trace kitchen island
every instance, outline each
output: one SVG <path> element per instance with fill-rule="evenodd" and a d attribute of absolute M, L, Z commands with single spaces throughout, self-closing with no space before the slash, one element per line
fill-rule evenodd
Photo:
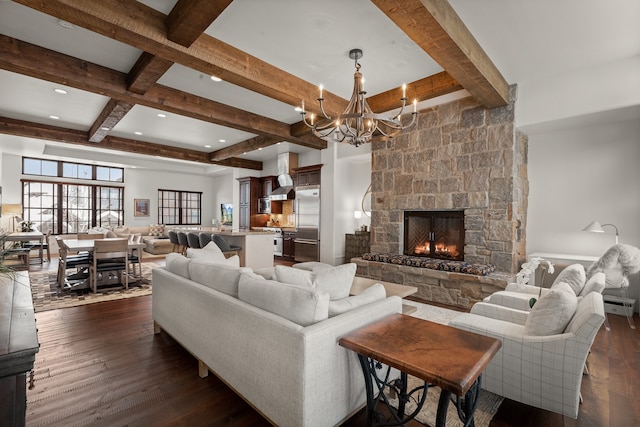
<path fill-rule="evenodd" d="M 274 254 L 273 243 L 274 233 L 263 231 L 213 231 L 214 234 L 222 236 L 230 245 L 242 247 L 239 252 L 240 262 L 240 266 L 250 267 L 254 270 L 274 266 Z"/>

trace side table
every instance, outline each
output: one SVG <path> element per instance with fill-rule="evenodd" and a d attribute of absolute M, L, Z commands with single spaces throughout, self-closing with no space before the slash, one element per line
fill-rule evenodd
<path fill-rule="evenodd" d="M 464 425 L 471 425 L 481 390 L 481 374 L 502 345 L 500 340 L 401 314 L 394 314 L 357 330 L 340 339 L 339 344 L 357 353 L 364 375 L 367 399 L 366 412 L 368 426 L 380 421 L 395 425 L 402 425 L 415 417 L 423 405 L 430 386 L 438 386 L 441 390 L 437 412 L 436 427 L 445 427 L 448 405 L 453 399 L 458 409 L 458 414 Z M 415 394 L 421 392 L 417 409 L 406 417 L 404 413 L 405 404 Z M 424 386 L 407 392 L 407 374 L 425 381 Z M 382 414 L 375 410 L 379 402 L 386 404 L 394 420 L 382 420 Z M 386 389 L 398 394 L 398 409 L 391 407 L 385 393 Z M 385 363 L 388 367 L 385 377 L 379 378 L 375 367 Z M 401 371 L 400 379 L 388 379 L 391 367 Z"/>

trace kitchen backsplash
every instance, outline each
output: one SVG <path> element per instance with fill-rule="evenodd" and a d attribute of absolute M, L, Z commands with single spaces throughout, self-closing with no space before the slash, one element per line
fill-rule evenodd
<path fill-rule="evenodd" d="M 282 214 L 271 214 L 267 226 L 280 227 L 295 227 L 295 215 L 293 206 L 294 200 L 287 200 L 282 202 Z"/>

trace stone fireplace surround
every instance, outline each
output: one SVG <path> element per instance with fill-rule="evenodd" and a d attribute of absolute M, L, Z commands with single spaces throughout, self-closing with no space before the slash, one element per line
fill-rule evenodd
<path fill-rule="evenodd" d="M 463 210 L 465 229 L 464 261 L 479 264 L 493 264 L 497 272 L 482 277 L 366 261 L 357 258 L 358 275 L 419 287 L 417 297 L 467 308 L 487 295 L 503 288 L 514 277 L 525 257 L 527 199 L 528 191 L 527 162 L 527 137 L 515 129 L 515 104 L 518 90 L 515 85 L 510 88 L 510 102 L 507 106 L 491 109 L 483 108 L 472 98 L 465 98 L 420 111 L 416 128 L 389 141 L 372 143 L 371 253 L 401 254 L 402 250 L 403 210 Z"/>

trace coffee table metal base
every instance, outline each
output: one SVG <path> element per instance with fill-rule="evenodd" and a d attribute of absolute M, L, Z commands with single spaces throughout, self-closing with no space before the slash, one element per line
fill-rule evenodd
<path fill-rule="evenodd" d="M 381 369 L 383 365 L 379 362 L 366 356 L 358 354 L 358 358 L 364 375 L 367 400 L 366 409 L 367 426 L 399 426 L 404 425 L 416 417 L 425 403 L 430 384 L 425 381 L 424 385 L 408 390 L 408 375 L 402 371 L 399 379 L 389 380 L 391 370 L 389 366 L 384 373 L 384 378 L 380 378 L 377 369 Z M 465 427 L 474 425 L 473 416 L 478 404 L 481 387 L 481 374 L 463 397 L 454 395 L 449 391 L 441 389 L 436 416 L 436 427 L 445 427 L 449 404 L 453 403 L 456 407 L 458 416 Z M 392 418 L 387 420 L 382 413 L 376 410 L 379 403 L 385 404 Z M 413 399 L 416 403 L 416 409 L 411 413 L 405 415 L 406 403 Z M 397 396 L 398 404 L 397 410 L 390 402 L 388 395 Z"/>

